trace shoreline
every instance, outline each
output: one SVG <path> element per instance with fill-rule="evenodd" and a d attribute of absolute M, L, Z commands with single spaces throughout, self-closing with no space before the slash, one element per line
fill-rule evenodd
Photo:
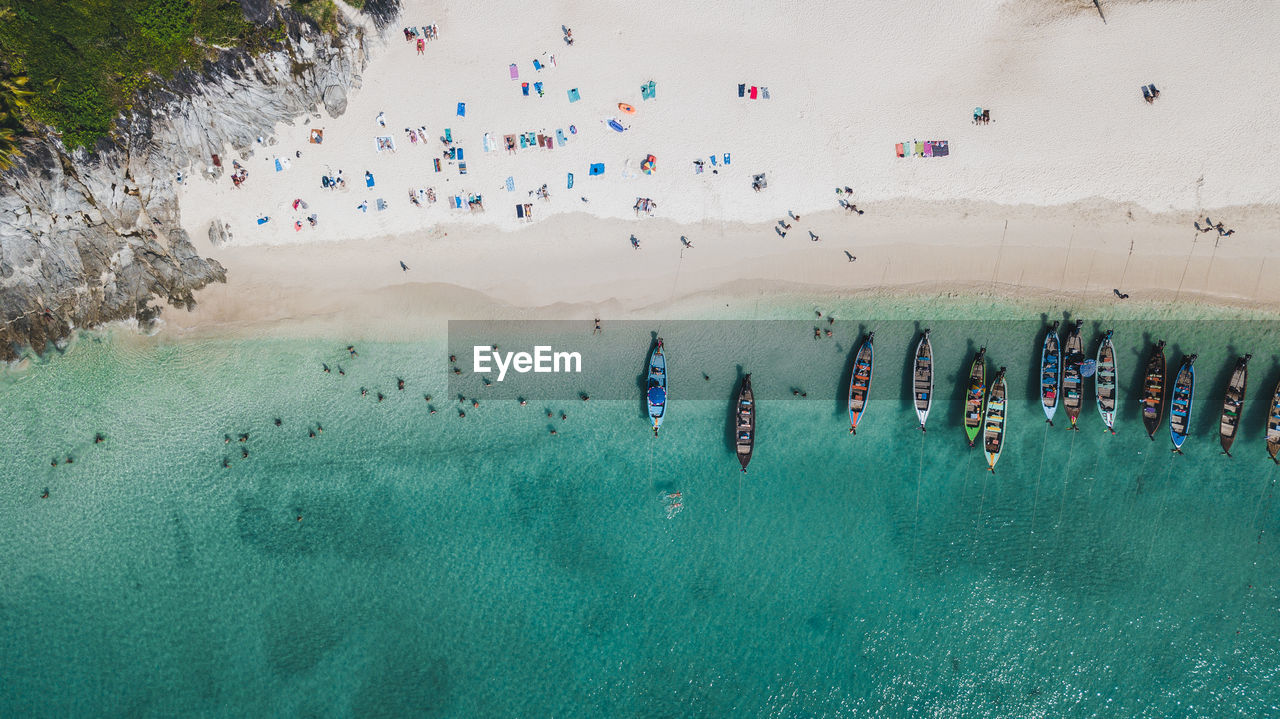
<path fill-rule="evenodd" d="M 1108 202 L 1047 208 L 980 206 L 969 203 L 924 203 L 905 201 L 867 206 L 864 217 L 833 211 L 803 218 L 823 239 L 779 238 L 769 225 L 703 223 L 690 228 L 654 218 L 628 222 L 580 216 L 555 216 L 515 233 L 471 225 L 442 227 L 424 233 L 312 244 L 201 248 L 228 268 L 228 283 L 204 289 L 193 312 L 165 311 L 160 336 L 182 338 L 272 331 L 313 337 L 316 332 L 365 332 L 377 337 L 410 336 L 447 319 L 685 317 L 701 312 L 719 316 L 726 300 L 734 317 L 745 300 L 843 302 L 890 297 L 980 299 L 1061 306 L 1184 306 L 1190 315 L 1199 307 L 1268 314 L 1280 300 L 1280 283 L 1267 282 L 1267 238 L 1280 224 L 1263 208 L 1247 208 L 1248 230 L 1217 243 L 1188 226 L 1185 213 L 1154 215 Z M 1132 295 L 1128 301 L 1117 301 L 1114 287 Z M 681 248 L 680 235 L 690 236 L 694 248 Z M 634 233 L 642 249 L 633 250 L 627 239 Z M 846 247 L 859 259 L 847 262 Z"/>

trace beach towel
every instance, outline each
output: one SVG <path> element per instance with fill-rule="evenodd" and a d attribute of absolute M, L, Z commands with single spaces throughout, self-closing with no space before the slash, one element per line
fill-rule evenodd
<path fill-rule="evenodd" d="M 590 165 L 589 170 L 589 175 L 594 176 L 601 175 L 604 173 L 605 167 L 604 163 L 595 163 Z"/>
<path fill-rule="evenodd" d="M 519 78 L 517 64 L 513 63 L 509 65 L 510 78 L 514 80 Z"/>
<path fill-rule="evenodd" d="M 914 155 L 923 155 L 923 141 L 915 141 L 914 146 Z"/>
<path fill-rule="evenodd" d="M 751 86 L 749 93 L 749 97 L 754 100 L 758 98 L 758 88 L 755 86 Z"/>
<path fill-rule="evenodd" d="M 525 135 L 521 134 L 519 138 L 519 146 L 522 150 L 528 146 L 528 142 Z"/>
<path fill-rule="evenodd" d="M 261 217 L 257 218 L 257 223 L 258 225 L 262 225 L 268 222 L 270 218 L 266 216 Z"/>
<path fill-rule="evenodd" d="M 710 159 L 710 163 L 714 166 L 718 165 L 717 164 L 717 159 L 715 154 L 712 154 L 709 159 Z"/>
<path fill-rule="evenodd" d="M 518 204 L 515 206 L 516 210 L 516 215 L 518 219 L 524 219 L 524 210 L 522 204 Z"/>
<path fill-rule="evenodd" d="M 947 156 L 949 153 L 949 141 L 940 141 L 934 143 L 934 156 Z"/>
<path fill-rule="evenodd" d="M 572 89 L 568 90 L 568 99 L 571 104 L 580 100 L 580 96 L 579 92 L 577 88 Z"/>
<path fill-rule="evenodd" d="M 375 139 L 375 143 L 376 151 L 380 153 L 385 150 L 392 151 L 396 150 L 394 140 L 391 136 L 377 136 Z"/>
<path fill-rule="evenodd" d="M 439 158 L 433 158 L 434 166 L 434 172 L 441 172 L 441 163 Z"/>
<path fill-rule="evenodd" d="M 572 189 L 574 184 L 574 173 L 568 173 L 567 178 L 567 189 Z"/>
<path fill-rule="evenodd" d="M 741 82 L 738 86 L 738 97 L 743 98 L 745 95 L 745 90 L 746 86 Z"/>
<path fill-rule="evenodd" d="M 466 103 L 462 102 L 457 103 L 457 108 L 456 112 L 457 116 L 461 117 L 465 117 L 465 104 Z"/>
<path fill-rule="evenodd" d="M 543 67 L 538 59 L 534 59 L 532 62 L 533 66 L 536 71 L 540 71 Z"/>
<path fill-rule="evenodd" d="M 904 158 L 904 147 L 903 143 L 895 143 L 895 153 L 898 158 Z"/>
<path fill-rule="evenodd" d="M 760 88 L 761 94 L 763 99 L 770 99 L 770 96 L 768 88 L 763 86 Z"/>
<path fill-rule="evenodd" d="M 618 132 L 623 132 L 627 129 L 622 125 L 615 119 L 608 119 L 608 125 L 613 129 Z"/>
<path fill-rule="evenodd" d="M 726 166 L 730 164 L 730 153 L 723 153 L 722 164 Z"/>
<path fill-rule="evenodd" d="M 522 94 L 524 96 L 529 96 L 529 83 L 525 82 L 521 84 Z"/>
<path fill-rule="evenodd" d="M 461 162 L 459 165 L 459 173 L 464 175 L 467 174 L 467 168 L 465 162 Z"/>
<path fill-rule="evenodd" d="M 539 81 L 534 83 L 534 90 L 538 93 L 540 97 L 544 95 L 543 87 L 543 83 Z"/>
<path fill-rule="evenodd" d="M 387 203 L 381 198 L 376 198 L 376 206 L 378 211 L 382 211 L 387 209 Z"/>
<path fill-rule="evenodd" d="M 462 205 L 462 198 L 459 196 L 454 196 L 453 201 L 455 209 L 461 209 Z"/>
<path fill-rule="evenodd" d="M 556 137 L 557 141 L 560 146 L 565 146 L 567 139 L 562 129 L 556 129 Z"/>
<path fill-rule="evenodd" d="M 372 174 L 367 171 L 365 175 L 366 183 L 366 187 L 371 188 L 375 186 L 375 182 L 374 178 Z"/>
<path fill-rule="evenodd" d="M 656 97 L 656 84 L 654 81 L 650 81 L 642 85 L 642 100 L 652 99 Z"/>
<path fill-rule="evenodd" d="M 451 130 L 451 128 L 446 128 L 444 132 L 444 136 L 446 143 L 452 143 L 453 141 Z"/>
<path fill-rule="evenodd" d="M 933 157 L 933 143 L 930 141 L 926 141 L 924 144 L 924 148 L 923 157 Z"/>
<path fill-rule="evenodd" d="M 511 192 L 515 190 L 514 176 L 508 176 L 505 181 L 505 185 L 508 192 Z"/>
<path fill-rule="evenodd" d="M 482 148 L 484 152 L 489 152 L 493 150 L 493 141 L 489 133 L 485 133 L 482 137 Z"/>
<path fill-rule="evenodd" d="M 275 171 L 279 172 L 283 171 L 283 166 L 280 159 L 276 158 L 274 161 Z"/>
<path fill-rule="evenodd" d="M 463 154 L 463 148 L 459 147 L 460 148 L 456 148 L 456 159 L 460 161 L 464 159 Z"/>
<path fill-rule="evenodd" d="M 312 144 L 321 144 L 323 141 L 323 129 L 311 129 L 310 132 L 309 142 Z"/>

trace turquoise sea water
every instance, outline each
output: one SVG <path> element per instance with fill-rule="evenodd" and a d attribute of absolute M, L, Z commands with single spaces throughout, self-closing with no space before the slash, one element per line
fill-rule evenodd
<path fill-rule="evenodd" d="M 836 399 L 853 325 L 840 349 L 806 340 L 806 360 L 700 357 L 667 338 L 673 397 L 662 438 L 651 437 L 636 399 L 551 400 L 482 402 L 478 410 L 448 397 L 445 342 L 359 345 L 360 358 L 348 358 L 343 340 L 160 342 L 89 337 L 0 384 L 0 716 L 1264 716 L 1280 714 L 1280 508 L 1258 426 L 1246 426 L 1233 458 L 1219 457 L 1212 424 L 1220 389 L 1209 388 L 1185 456 L 1173 456 L 1163 434 L 1153 444 L 1126 413 L 1115 437 L 1105 434 L 1090 405 L 1078 433 L 1047 427 L 1035 402 L 1016 400 L 1009 409 L 1011 437 L 996 474 L 965 444 L 951 405 L 935 408 L 928 434 L 913 431 L 915 412 L 893 393 L 874 402 L 853 438 Z M 724 426 L 735 365 L 742 362 L 763 391 L 756 455 L 746 476 L 738 472 Z M 1195 345 L 1211 385 L 1245 332 L 1200 322 L 1175 339 Z M 985 339 L 992 363 L 1007 364 L 1020 389 L 1038 340 L 999 332 Z M 1239 347 L 1255 353 L 1252 397 L 1275 383 L 1275 347 Z M 909 339 L 877 332 L 878 348 L 899 373 Z M 679 399 L 705 370 L 721 399 Z M 679 491 L 684 510 L 668 519 L 666 494 Z M 782 400 L 797 383 L 807 387 L 812 401 Z M 939 372 L 963 364 L 961 341 Z"/>

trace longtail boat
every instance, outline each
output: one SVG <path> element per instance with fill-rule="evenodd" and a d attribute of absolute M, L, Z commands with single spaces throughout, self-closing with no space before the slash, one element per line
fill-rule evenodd
<path fill-rule="evenodd" d="M 926 329 L 918 343 L 913 366 L 913 378 L 914 400 L 915 407 L 922 432 L 926 430 L 927 418 L 931 407 L 933 388 L 933 357 L 930 340 L 930 330 Z"/>
<path fill-rule="evenodd" d="M 1278 383 L 1271 400 L 1266 429 L 1266 440 L 1268 452 L 1273 461 L 1280 465 L 1280 458 L 1276 455 L 1280 454 L 1280 383 Z"/>
<path fill-rule="evenodd" d="M 1117 389 L 1117 374 L 1114 347 L 1112 342 L 1113 330 L 1108 330 L 1102 339 L 1096 355 L 1095 394 L 1098 411 L 1107 430 L 1115 435 L 1114 424 L 1116 415 Z"/>
<path fill-rule="evenodd" d="M 856 356 L 852 367 L 848 399 L 848 405 L 850 425 L 850 434 L 856 434 L 856 429 L 859 421 L 866 408 L 869 391 L 873 374 L 873 347 L 874 331 L 867 335 Z"/>
<path fill-rule="evenodd" d="M 1143 381 L 1142 415 L 1145 428 L 1152 440 L 1161 423 L 1166 403 L 1166 361 L 1164 353 L 1165 342 L 1162 340 L 1157 343 L 1147 361 Z"/>
<path fill-rule="evenodd" d="M 1047 423 L 1051 426 L 1057 409 L 1061 380 L 1061 354 L 1060 343 L 1057 331 L 1059 321 L 1054 321 L 1052 327 L 1047 331 L 1043 340 L 1040 379 L 1040 393 Z"/>
<path fill-rule="evenodd" d="M 651 421 L 653 432 L 656 437 L 663 422 L 667 397 L 667 375 L 663 340 L 659 337 L 649 359 L 649 367 L 647 381 L 647 396 L 648 414 Z"/>
<path fill-rule="evenodd" d="M 1003 447 L 1003 441 L 1006 431 L 1006 412 L 1007 388 L 1005 378 L 1006 370 L 1002 366 L 992 382 L 986 405 L 983 434 L 984 438 L 984 452 L 989 465 L 990 471 L 994 472 L 994 468 L 1000 457 Z"/>
<path fill-rule="evenodd" d="M 1185 357 L 1174 383 L 1170 408 L 1170 432 L 1175 451 L 1181 454 L 1181 448 L 1189 432 L 1195 381 L 1193 364 L 1198 355 L 1193 354 Z"/>
<path fill-rule="evenodd" d="M 1063 405 L 1071 424 L 1071 429 L 1078 430 L 1077 423 L 1083 404 L 1083 385 L 1082 364 L 1084 360 L 1083 343 L 1080 332 L 1084 321 L 1078 319 L 1075 325 L 1069 331 L 1064 346 L 1063 378 L 1062 385 Z"/>
<path fill-rule="evenodd" d="M 970 447 L 973 447 L 981 428 L 986 389 L 985 366 L 985 347 L 981 347 L 972 363 L 969 375 L 965 401 L 964 427 Z"/>
<path fill-rule="evenodd" d="M 752 456 L 756 426 L 754 398 L 751 383 L 751 376 L 749 372 L 744 376 L 739 390 L 736 411 L 735 438 L 736 451 L 741 467 L 741 471 L 745 473 Z"/>
<path fill-rule="evenodd" d="M 1224 454 L 1231 456 L 1230 451 L 1237 434 L 1245 396 L 1247 388 L 1247 365 L 1252 355 L 1247 353 L 1245 356 L 1238 358 L 1226 389 L 1220 423 L 1220 442 Z"/>

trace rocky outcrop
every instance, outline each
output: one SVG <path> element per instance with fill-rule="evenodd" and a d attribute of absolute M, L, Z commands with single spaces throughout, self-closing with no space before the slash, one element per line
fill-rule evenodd
<path fill-rule="evenodd" d="M 177 182 L 212 167 L 214 154 L 249 153 L 258 137 L 269 137 L 276 123 L 290 123 L 323 105 L 332 116 L 345 111 L 347 91 L 358 86 L 366 58 L 364 30 L 347 24 L 336 38 L 322 34 L 310 21 L 275 8 L 272 23 L 281 22 L 286 36 L 262 53 L 226 50 L 200 70 L 177 77 L 139 100 L 128 115 L 120 118 L 114 133 L 91 150 L 68 152 L 53 135 L 27 146 L 19 165 L 0 177 L 0 359 L 13 359 L 29 346 L 39 351 L 78 329 L 135 316 L 144 324 L 156 318 L 164 303 L 187 308 L 194 306 L 194 292 L 212 282 L 225 280 L 225 271 L 216 261 L 199 256 L 179 221 Z"/>

